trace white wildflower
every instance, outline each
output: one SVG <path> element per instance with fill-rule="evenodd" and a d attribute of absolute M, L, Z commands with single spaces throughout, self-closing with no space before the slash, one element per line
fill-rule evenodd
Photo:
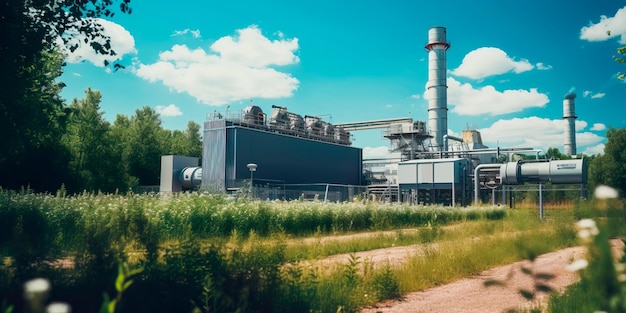
<path fill-rule="evenodd" d="M 50 283 L 47 279 L 41 278 L 36 278 L 25 283 L 25 293 L 28 295 L 38 295 L 47 293 L 50 287 Z"/>
<path fill-rule="evenodd" d="M 28 301 L 30 306 L 32 310 L 36 312 L 43 308 L 43 304 L 46 300 L 50 287 L 50 283 L 47 279 L 41 278 L 37 278 L 24 283 L 24 298 Z"/>
<path fill-rule="evenodd" d="M 595 236 L 599 234 L 599 230 L 596 225 L 595 221 L 591 219 L 582 219 L 576 223 L 576 227 L 578 230 L 578 237 L 584 240 L 590 240 L 592 236 Z"/>
<path fill-rule="evenodd" d="M 618 191 L 615 189 L 611 187 L 604 185 L 600 185 L 595 189 L 594 194 L 594 196 L 599 199 L 607 199 L 618 198 Z"/>
<path fill-rule="evenodd" d="M 591 232 L 587 229 L 580 229 L 577 234 L 580 239 L 586 240 L 590 239 L 591 235 Z"/>
<path fill-rule="evenodd" d="M 591 219 L 582 219 L 576 223 L 576 226 L 581 229 L 585 229 L 594 228 L 596 227 L 595 221 Z"/>
<path fill-rule="evenodd" d="M 60 302 L 55 302 L 50 304 L 49 304 L 46 309 L 46 313 L 69 313 L 71 312 L 71 308 L 69 304 Z"/>
<path fill-rule="evenodd" d="M 588 265 L 588 261 L 584 259 L 579 259 L 577 260 L 576 260 L 567 266 L 566 265 L 566 270 L 570 271 L 571 272 L 576 272 L 581 270 L 587 267 Z"/>

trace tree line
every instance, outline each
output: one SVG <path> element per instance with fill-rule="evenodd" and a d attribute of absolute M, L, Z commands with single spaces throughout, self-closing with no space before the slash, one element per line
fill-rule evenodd
<path fill-rule="evenodd" d="M 28 187 L 37 191 L 55 191 L 63 185 L 70 192 L 90 191 L 121 192 L 143 185 L 155 185 L 159 183 L 160 155 L 179 154 L 201 157 L 200 125 L 190 122 L 185 131 L 172 131 L 163 129 L 159 115 L 150 107 L 139 108 L 132 117 L 118 115 L 113 123 L 106 122 L 100 107 L 102 95 L 96 90 L 86 89 L 84 99 L 75 99 L 68 105 L 59 95 L 65 84 L 57 79 L 62 75 L 64 63 L 63 51 L 73 51 L 84 44 L 102 55 L 116 56 L 115 52 L 97 19 L 132 13 L 129 0 L 107 0 L 103 1 L 83 0 L 0 0 L 0 64 L 0 84 L 3 88 L 0 99 L 0 188 L 13 189 Z M 603 183 L 617 188 L 622 195 L 626 194 L 626 128 L 616 128 L 607 130 L 607 141 L 604 155 L 586 156 L 589 162 L 588 180 L 591 188 Z M 625 63 L 626 47 L 619 47 L 615 59 L 619 63 Z M 550 157 L 567 158 L 555 148 L 547 153 Z M 122 64 L 105 61 L 104 65 L 116 69 L 122 68 Z M 624 74 L 618 73 L 618 79 L 624 79 Z"/>
<path fill-rule="evenodd" d="M 83 45 L 89 47 L 99 54 L 116 58 L 116 53 L 97 18 L 110 18 L 117 14 L 131 14 L 130 0 L 107 0 L 103 1 L 83 0 L 0 0 L 0 84 L 3 88 L 0 99 L 0 188 L 9 189 L 31 188 L 36 191 L 55 191 L 63 186 L 70 192 L 90 191 L 123 192 L 141 185 L 153 185 L 159 183 L 160 156 L 164 154 L 182 154 L 201 157 L 200 126 L 190 121 L 185 131 L 172 131 L 163 129 L 159 115 L 150 107 L 139 108 L 132 117 L 118 115 L 113 123 L 106 122 L 100 107 L 102 96 L 98 91 L 87 89 L 83 99 L 75 99 L 68 105 L 59 95 L 65 84 L 59 80 L 65 64 L 63 52 L 74 51 Z M 114 69 L 124 68 L 121 64 L 105 61 L 104 65 Z"/>
<path fill-rule="evenodd" d="M 102 96 L 100 92 L 89 88 L 85 92 L 85 98 L 75 99 L 68 105 L 61 106 L 59 110 L 52 113 L 58 118 L 55 131 L 48 134 L 48 139 L 41 145 L 30 143 L 12 159 L 7 159 L 2 166 L 4 174 L 0 176 L 0 187 L 12 189 L 27 187 L 37 191 L 53 191 L 62 187 L 72 193 L 84 191 L 123 192 L 136 189 L 139 185 L 159 185 L 160 159 L 161 155 L 174 154 L 201 157 L 202 149 L 202 139 L 200 133 L 200 125 L 190 120 L 185 131 L 164 129 L 159 115 L 153 108 L 146 106 L 136 110 L 133 116 L 118 115 L 112 124 L 103 118 L 104 113 L 100 107 Z"/>

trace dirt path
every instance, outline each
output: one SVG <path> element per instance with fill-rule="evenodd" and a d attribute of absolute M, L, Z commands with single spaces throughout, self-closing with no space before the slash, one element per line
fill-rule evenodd
<path fill-rule="evenodd" d="M 512 308 L 541 306 L 545 307 L 548 296 L 541 293 L 534 303 L 526 300 L 517 292 L 521 288 L 531 289 L 532 283 L 530 278 L 519 271 L 520 267 L 529 265 L 529 261 L 522 261 L 485 271 L 479 275 L 462 279 L 446 285 L 408 294 L 400 300 L 387 301 L 361 311 L 363 313 L 394 312 L 398 313 L 413 312 L 461 312 L 465 313 L 476 312 L 502 312 Z M 564 268 L 573 260 L 582 257 L 586 250 L 581 247 L 573 247 L 542 255 L 536 260 L 533 268 L 535 272 L 548 272 L 557 276 L 547 283 L 555 290 L 561 290 L 565 287 L 575 282 L 578 278 L 576 274 L 569 272 Z M 514 273 L 506 287 L 484 287 L 483 283 L 487 280 L 504 280 L 509 273 Z M 619 240 L 613 240 L 612 244 L 616 252 L 621 253 L 624 244 Z"/>

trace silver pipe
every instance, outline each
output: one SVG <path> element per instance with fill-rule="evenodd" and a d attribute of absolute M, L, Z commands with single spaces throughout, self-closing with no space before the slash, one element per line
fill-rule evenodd
<path fill-rule="evenodd" d="M 401 123 L 413 123 L 413 118 L 391 118 L 389 119 L 382 119 L 376 120 L 355 122 L 336 124 L 333 126 L 337 127 L 341 127 L 348 131 L 357 130 L 371 129 L 378 128 L 385 128 L 392 124 Z"/>
<path fill-rule="evenodd" d="M 477 166 L 474 170 L 474 202 L 476 205 L 479 201 L 479 192 L 480 188 L 479 181 L 479 174 L 480 170 L 484 168 L 499 169 L 503 165 L 501 164 L 482 164 Z"/>
<path fill-rule="evenodd" d="M 445 134 L 444 136 L 443 134 L 443 150 L 447 152 L 448 150 L 448 143 L 449 139 L 459 142 L 463 143 L 463 139 L 452 135 Z"/>

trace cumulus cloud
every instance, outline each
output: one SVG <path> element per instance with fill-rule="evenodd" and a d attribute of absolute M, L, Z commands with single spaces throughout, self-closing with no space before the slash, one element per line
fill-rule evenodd
<path fill-rule="evenodd" d="M 602 123 L 594 123 L 592 127 L 589 129 L 592 131 L 602 131 L 606 129 L 606 125 Z"/>
<path fill-rule="evenodd" d="M 366 147 L 362 149 L 363 157 L 363 159 L 370 159 L 387 158 L 390 154 L 389 148 L 385 146 L 381 146 L 377 147 Z"/>
<path fill-rule="evenodd" d="M 155 109 L 157 113 L 159 113 L 161 116 L 168 117 L 180 116 L 183 115 L 182 111 L 174 104 L 170 104 L 167 106 L 157 105 Z"/>
<path fill-rule="evenodd" d="M 590 22 L 588 26 L 582 27 L 580 31 L 580 39 L 590 41 L 603 41 L 612 38 L 620 37 L 619 44 L 626 44 L 626 6 L 617 11 L 613 17 L 608 17 L 604 15 L 600 16 L 600 21 L 596 23 Z"/>
<path fill-rule="evenodd" d="M 604 154 L 605 143 L 604 145 L 604 143 L 600 144 L 599 144 L 592 146 L 587 147 L 582 153 L 589 156 L 593 155 Z"/>
<path fill-rule="evenodd" d="M 511 72 L 520 73 L 532 70 L 535 66 L 525 59 L 516 60 L 508 56 L 506 52 L 498 48 L 492 47 L 482 47 L 468 53 L 463 59 L 461 65 L 451 72 L 453 75 L 467 77 L 473 79 L 480 79 L 491 76 L 499 75 Z M 542 69 L 547 69 L 543 63 L 540 62 Z"/>
<path fill-rule="evenodd" d="M 583 97 L 590 97 L 592 99 L 596 99 L 604 97 L 607 94 L 603 93 L 593 93 L 592 91 L 586 90 L 583 93 Z"/>
<path fill-rule="evenodd" d="M 536 64 L 537 69 L 540 70 L 549 70 L 553 68 L 551 65 L 547 65 L 541 62 L 540 62 Z"/>
<path fill-rule="evenodd" d="M 281 66 L 299 63 L 299 58 L 294 54 L 299 48 L 297 38 L 289 39 L 270 40 L 263 35 L 258 27 L 251 26 L 244 29 L 237 30 L 237 37 L 226 36 L 219 39 L 211 45 L 208 52 L 202 48 L 191 49 L 184 45 L 175 45 L 169 50 L 160 53 L 158 61 L 152 64 L 139 64 L 135 70 L 136 75 L 151 82 L 160 82 L 176 92 L 189 94 L 200 102 L 211 105 L 222 105 L 230 102 L 253 98 L 279 98 L 291 96 L 298 87 L 299 81 L 289 74 L 278 71 L 270 66 Z"/>
<path fill-rule="evenodd" d="M 515 118 L 506 120 L 502 119 L 494 123 L 489 127 L 480 130 L 483 139 L 486 145 L 493 147 L 497 145 L 511 147 L 530 147 L 542 149 L 546 152 L 549 147 L 559 147 L 562 152 L 565 138 L 564 135 L 565 122 L 561 119 L 554 120 L 532 116 L 524 118 Z M 577 147 L 585 147 L 599 145 L 605 139 L 591 132 L 583 131 L 587 126 L 587 122 L 583 121 L 575 121 Z"/>
<path fill-rule="evenodd" d="M 411 95 L 410 98 L 413 99 L 419 99 L 422 97 L 418 94 L 413 94 L 415 95 Z"/>
<path fill-rule="evenodd" d="M 80 44 L 77 49 L 72 52 L 65 48 L 62 49 L 66 55 L 66 61 L 70 63 L 78 63 L 84 61 L 88 61 L 99 67 L 103 67 L 105 62 L 113 62 L 121 59 L 124 55 L 137 53 L 134 37 L 122 26 L 116 23 L 105 20 L 103 19 L 97 18 L 94 20 L 104 28 L 103 34 L 110 37 L 111 48 L 117 53 L 114 56 L 97 54 L 90 45 L 84 43 L 85 36 L 82 34 L 76 34 L 74 36 Z M 101 43 L 104 44 L 103 40 Z"/>
<path fill-rule="evenodd" d="M 178 36 L 182 36 L 187 34 L 191 34 L 194 38 L 200 38 L 201 36 L 200 31 L 199 29 L 193 30 L 187 28 L 183 30 L 176 30 L 170 35 L 173 37 Z"/>
<path fill-rule="evenodd" d="M 494 86 L 489 85 L 479 88 L 474 88 L 470 83 L 461 83 L 453 78 L 448 78 L 447 82 L 448 86 L 448 105 L 453 108 L 450 111 L 460 115 L 469 115 L 474 116 L 487 114 L 493 116 L 517 112 L 521 111 L 528 108 L 539 107 L 544 107 L 549 101 L 547 94 L 538 92 L 537 88 L 532 88 L 529 90 L 508 90 L 500 91 L 496 90 Z"/>

